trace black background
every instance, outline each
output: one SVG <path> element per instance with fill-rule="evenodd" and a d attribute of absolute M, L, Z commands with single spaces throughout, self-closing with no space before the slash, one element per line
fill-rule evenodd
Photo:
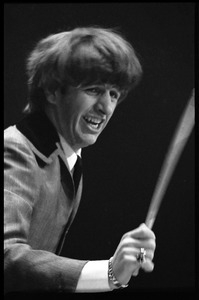
<path fill-rule="evenodd" d="M 176 126 L 194 86 L 194 45 L 195 3 L 166 3 L 91 3 L 5 4 L 4 13 L 4 127 L 14 124 L 22 115 L 21 111 L 26 102 L 26 85 L 25 60 L 29 52 L 38 40 L 49 34 L 79 26 L 92 25 L 117 28 L 127 37 L 139 54 L 145 75 L 140 84 L 117 109 L 111 121 L 95 145 L 84 149 L 82 154 L 84 159 L 84 189 L 81 205 L 66 240 L 62 254 L 73 258 L 86 259 L 107 259 L 112 256 L 123 234 L 136 227 L 145 220 L 146 214 L 164 157 Z M 185 290 L 194 288 L 195 282 L 195 222 L 194 191 L 195 187 L 194 176 L 194 132 L 192 132 L 169 185 L 153 228 L 156 235 L 157 245 L 154 261 L 156 269 L 150 274 L 142 272 L 130 281 L 129 288 L 122 292 L 144 291 L 149 289 L 156 290 Z"/>

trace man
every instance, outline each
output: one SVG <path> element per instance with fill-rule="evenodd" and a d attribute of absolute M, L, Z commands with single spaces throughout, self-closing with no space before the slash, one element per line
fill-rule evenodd
<path fill-rule="evenodd" d="M 128 93 L 139 81 L 142 71 L 141 66 L 133 48 L 122 36 L 112 30 L 94 27 L 87 27 L 51 35 L 39 42 L 29 56 L 27 62 L 27 68 L 29 92 L 28 104 L 25 110 L 27 114 L 19 123 L 6 129 L 4 137 L 5 153 L 5 211 L 4 215 L 5 231 L 5 292 L 25 291 L 84 292 L 103 292 L 127 286 L 131 276 L 136 276 L 140 268 L 149 272 L 153 270 L 153 259 L 155 247 L 155 235 L 144 223 L 137 228 L 124 234 L 111 260 L 85 261 L 59 256 L 65 236 L 74 218 L 78 208 L 82 191 L 82 180 L 81 171 L 77 171 L 76 164 L 80 161 L 81 149 L 93 144 L 106 126 L 119 103 L 124 100 Z"/>

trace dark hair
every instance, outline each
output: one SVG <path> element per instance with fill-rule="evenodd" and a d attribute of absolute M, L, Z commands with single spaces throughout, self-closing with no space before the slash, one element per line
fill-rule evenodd
<path fill-rule="evenodd" d="M 41 40 L 30 54 L 27 60 L 27 65 L 29 101 L 28 105 L 25 110 L 30 112 L 34 110 L 43 109 L 45 102 L 44 90 L 54 93 L 59 87 L 64 93 L 69 85 L 78 86 L 82 86 L 95 83 L 108 83 L 116 85 L 120 90 L 122 94 L 120 101 L 124 99 L 129 91 L 138 83 L 142 73 L 142 69 L 134 49 L 122 36 L 112 29 L 106 29 L 95 27 L 80 27 L 71 31 L 67 31 L 51 35 Z"/>

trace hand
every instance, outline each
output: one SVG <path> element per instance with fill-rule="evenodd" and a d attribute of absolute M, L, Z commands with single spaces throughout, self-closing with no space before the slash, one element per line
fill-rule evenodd
<path fill-rule="evenodd" d="M 127 284 L 131 277 L 132 276 L 137 276 L 140 268 L 147 272 L 153 271 L 154 265 L 152 261 L 153 260 L 155 248 L 156 246 L 154 233 L 143 223 L 137 228 L 124 234 L 113 256 L 112 262 L 114 275 L 121 284 Z M 146 251 L 145 261 L 141 264 L 137 261 L 137 256 L 140 252 L 140 248 L 144 248 Z"/>

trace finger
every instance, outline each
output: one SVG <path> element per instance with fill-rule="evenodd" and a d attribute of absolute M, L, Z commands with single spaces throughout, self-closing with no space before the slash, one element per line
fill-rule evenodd
<path fill-rule="evenodd" d="M 132 276 L 136 277 L 139 273 L 139 271 L 140 267 L 138 267 L 132 274 Z"/>
<path fill-rule="evenodd" d="M 137 262 L 137 258 L 138 258 L 142 247 L 145 251 L 145 257 L 146 257 L 151 260 L 153 260 L 154 256 L 154 249 L 146 248 L 148 247 L 143 247 L 143 243 L 139 245 L 139 247 L 132 246 L 131 248 L 131 243 L 130 243 L 124 247 L 122 247 L 118 253 L 119 254 L 120 252 L 120 258 L 123 259 L 124 257 L 129 259 L 130 258 L 136 262 Z"/>
<path fill-rule="evenodd" d="M 150 249 L 145 249 L 144 247 L 145 252 L 146 251 L 144 256 L 145 260 L 148 259 L 151 261 L 153 260 L 154 256 L 154 251 L 148 250 Z M 140 255 L 140 250 L 138 250 L 136 256 L 137 260 Z"/>
<path fill-rule="evenodd" d="M 146 258 L 144 262 L 141 264 L 141 268 L 146 272 L 152 272 L 154 268 L 154 264 L 150 259 Z"/>
<path fill-rule="evenodd" d="M 156 246 L 156 242 L 155 239 L 151 238 L 145 239 L 136 239 L 136 238 L 129 236 L 131 235 L 126 235 L 122 240 L 120 244 L 121 247 L 133 247 L 141 249 L 139 248 L 144 248 L 148 249 L 155 250 Z"/>
<path fill-rule="evenodd" d="M 156 243 L 154 239 L 142 240 L 138 240 L 132 239 L 132 242 L 134 246 L 135 247 L 139 249 L 141 248 L 145 248 L 145 250 L 155 251 L 156 245 Z"/>
<path fill-rule="evenodd" d="M 146 258 L 147 258 L 152 261 L 154 257 L 154 251 L 152 251 L 148 249 L 146 249 Z"/>
<path fill-rule="evenodd" d="M 127 232 L 126 236 L 130 236 L 136 239 L 154 239 L 155 241 L 155 236 L 154 232 L 147 227 L 143 222 L 139 227 L 131 231 Z"/>

